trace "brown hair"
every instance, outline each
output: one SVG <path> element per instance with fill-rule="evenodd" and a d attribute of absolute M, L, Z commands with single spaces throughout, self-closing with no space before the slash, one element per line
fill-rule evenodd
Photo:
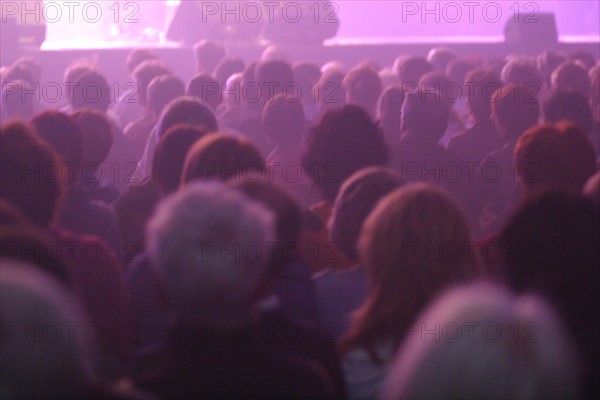
<path fill-rule="evenodd" d="M 369 279 L 369 295 L 361 307 L 353 314 L 350 331 L 341 341 L 341 350 L 345 353 L 357 347 L 364 347 L 375 361 L 380 361 L 374 347 L 383 340 L 391 340 L 396 347 L 401 341 L 407 329 L 426 305 L 445 288 L 453 283 L 463 281 L 473 273 L 474 263 L 470 249 L 470 236 L 467 222 L 460 210 L 448 194 L 428 184 L 417 184 L 403 187 L 393 192 L 382 199 L 363 225 L 359 242 L 359 250 L 362 262 L 367 271 Z"/>
<path fill-rule="evenodd" d="M 195 180 L 209 181 L 214 180 L 225 182 L 232 178 L 247 174 L 253 178 L 260 178 L 264 172 L 265 164 L 260 152 L 251 142 L 246 139 L 221 133 L 215 133 L 208 135 L 197 141 L 189 151 L 186 157 L 181 177 L 181 185 L 185 184 Z"/>

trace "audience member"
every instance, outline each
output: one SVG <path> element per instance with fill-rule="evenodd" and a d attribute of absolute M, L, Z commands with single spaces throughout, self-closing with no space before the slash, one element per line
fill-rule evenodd
<path fill-rule="evenodd" d="M 341 187 L 334 204 L 333 212 L 329 221 L 329 228 L 332 243 L 352 262 L 343 269 L 327 269 L 318 273 L 314 277 L 319 324 L 338 341 L 348 330 L 350 313 L 364 302 L 367 295 L 367 276 L 364 268 L 359 261 L 357 244 L 363 222 L 380 199 L 402 185 L 403 181 L 397 172 L 381 167 L 367 167 L 357 172 L 347 179 Z"/>
<path fill-rule="evenodd" d="M 395 352 L 406 336 L 408 327 L 415 322 L 420 312 L 449 286 L 469 279 L 475 272 L 470 246 L 470 236 L 467 220 L 447 193 L 425 184 L 416 184 L 401 188 L 389 194 L 381 200 L 367 218 L 362 228 L 358 246 L 361 262 L 367 271 L 368 281 L 368 295 L 363 304 L 353 313 L 349 332 L 342 339 L 340 345 L 343 357 L 343 366 L 350 399 L 377 398 Z"/>
<path fill-rule="evenodd" d="M 410 328 L 410 332 L 395 360 L 386 381 L 382 399 L 454 399 L 458 398 L 479 399 L 557 399 L 578 397 L 577 362 L 569 334 L 551 306 L 542 298 L 524 295 L 517 297 L 501 288 L 486 283 L 452 289 L 430 305 Z"/>

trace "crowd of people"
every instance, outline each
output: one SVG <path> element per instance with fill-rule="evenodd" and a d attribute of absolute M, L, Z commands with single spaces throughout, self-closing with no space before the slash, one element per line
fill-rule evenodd
<path fill-rule="evenodd" d="M 205 39 L 194 46 L 196 76 L 187 82 L 174 74 L 169 62 L 148 49 L 134 49 L 125 61 L 132 82 L 115 102 L 106 77 L 91 61 L 76 61 L 64 71 L 65 102 L 59 105 L 36 101 L 44 66 L 33 57 L 24 57 L 2 69 L 2 119 L 0 151 L 1 322 L 0 395 L 3 399 L 56 398 L 128 399 L 265 398 L 431 399 L 478 398 L 589 398 L 598 393 L 600 260 L 600 63 L 592 54 L 547 51 L 539 55 L 492 58 L 459 55 L 449 48 L 434 48 L 426 56 L 400 55 L 391 67 L 368 60 L 351 67 L 335 60 L 323 65 L 289 58 L 281 48 L 267 48 L 259 60 L 247 63 L 216 42 Z"/>

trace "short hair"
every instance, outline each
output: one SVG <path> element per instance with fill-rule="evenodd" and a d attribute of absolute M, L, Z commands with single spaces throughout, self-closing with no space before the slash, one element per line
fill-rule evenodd
<path fill-rule="evenodd" d="M 304 104 L 314 103 L 313 91 L 321 76 L 321 70 L 317 64 L 309 62 L 297 62 L 292 65 L 292 69 L 295 81 L 301 89 L 302 93 L 302 100 Z"/>
<path fill-rule="evenodd" d="M 210 75 L 206 74 L 200 74 L 191 79 L 186 87 L 186 96 L 193 96 L 201 100 L 205 104 L 209 106 L 211 110 L 216 111 L 218 106 L 222 103 L 222 95 L 221 86 L 217 80 Z"/>
<path fill-rule="evenodd" d="M 549 123 L 556 123 L 564 120 L 568 120 L 576 124 L 587 133 L 591 132 L 594 124 L 592 112 L 589 102 L 583 95 L 577 92 L 571 91 L 555 90 L 550 93 L 544 101 L 543 106 L 545 121 Z"/>
<path fill-rule="evenodd" d="M 213 73 L 218 63 L 226 56 L 226 49 L 219 43 L 210 39 L 204 39 L 194 45 L 193 50 L 198 72 L 202 72 Z"/>
<path fill-rule="evenodd" d="M 347 100 L 362 107 L 369 112 L 375 109 L 378 100 L 383 89 L 381 79 L 376 71 L 368 67 L 360 67 L 349 71 L 344 78 L 343 83 L 347 93 Z"/>
<path fill-rule="evenodd" d="M 501 74 L 501 78 L 504 85 L 508 85 L 516 83 L 523 87 L 530 88 L 529 93 L 537 98 L 541 92 L 541 90 L 543 79 L 541 75 L 534 64 L 525 61 L 520 59 L 515 59 L 507 63 L 502 70 Z"/>
<path fill-rule="evenodd" d="M 267 179 L 263 179 L 256 181 L 229 181 L 230 186 L 242 192 L 248 197 L 273 212 L 275 219 L 275 242 L 272 248 L 262 290 L 263 293 L 269 290 L 273 283 L 281 274 L 289 264 L 297 260 L 297 254 L 290 250 L 298 244 L 303 226 L 303 213 L 300 207 L 289 193 Z"/>
<path fill-rule="evenodd" d="M 261 87 L 261 91 L 263 95 L 263 101 L 270 100 L 267 96 L 271 94 L 271 98 L 282 92 L 282 89 L 287 85 L 294 82 L 294 77 L 291 65 L 287 61 L 274 60 L 269 61 L 262 61 L 257 64 L 255 72 L 256 81 Z M 268 83 L 273 84 L 273 93 L 270 93 L 272 90 L 265 85 Z"/>
<path fill-rule="evenodd" d="M 13 64 L 13 66 L 9 67 L 3 75 L 2 80 L 3 85 L 7 82 L 24 81 L 28 83 L 31 87 L 36 88 L 40 83 L 36 78 L 34 72 L 27 65 L 23 64 Z"/>
<path fill-rule="evenodd" d="M 34 88 L 30 84 L 23 80 L 14 80 L 16 81 L 3 82 L 1 97 L 2 105 L 2 120 L 8 120 L 14 118 L 19 118 L 27 121 L 30 120 L 34 112 L 34 107 L 35 95 L 33 92 Z"/>
<path fill-rule="evenodd" d="M 126 65 L 128 70 L 131 75 L 134 71 L 142 62 L 150 60 L 158 60 L 159 58 L 152 50 L 148 49 L 140 48 L 136 48 L 131 51 L 128 55 L 126 59 Z"/>
<path fill-rule="evenodd" d="M 36 82 L 40 81 L 42 74 L 42 64 L 39 59 L 33 56 L 20 56 L 13 64 L 13 66 L 23 66 L 28 69 L 31 73 L 33 77 Z"/>
<path fill-rule="evenodd" d="M 514 83 L 506 86 L 496 92 L 492 101 L 492 114 L 496 122 L 497 126 L 506 139 L 516 139 L 526 130 L 538 123 L 540 111 L 540 107 L 538 99 L 529 91 L 519 84 Z"/>
<path fill-rule="evenodd" d="M 450 290 L 429 306 L 414 325 L 414 330 L 403 345 L 391 368 L 382 392 L 383 399 L 477 398 L 574 398 L 578 396 L 577 363 L 570 338 L 557 314 L 543 299 L 533 296 L 515 297 L 501 287 L 481 283 Z M 516 335 L 515 326 L 520 330 L 535 330 L 535 340 L 523 333 Z"/>
<path fill-rule="evenodd" d="M 445 102 L 451 107 L 459 100 L 462 94 L 462 83 L 457 83 L 453 82 L 442 72 L 435 71 L 424 74 L 419 81 L 419 88 L 422 90 L 439 92 L 439 98 Z"/>
<path fill-rule="evenodd" d="M 303 105 L 298 101 L 291 101 L 281 94 L 276 96 L 270 101 L 266 103 L 262 113 L 261 122 L 265 135 L 270 142 L 274 145 L 286 145 L 295 143 L 299 144 L 306 129 L 306 123 Z"/>
<path fill-rule="evenodd" d="M 597 362 L 600 352 L 597 340 L 590 332 L 597 329 L 598 321 L 589 315 L 595 315 L 595 309 L 600 300 L 600 291 L 598 287 L 598 266 L 600 262 L 597 239 L 600 235 L 600 207 L 591 200 L 584 197 L 549 191 L 527 199 L 511 218 L 496 239 L 501 254 L 506 255 L 502 260 L 504 279 L 512 289 L 519 293 L 536 293 L 548 299 L 559 312 L 576 339 L 582 359 L 586 361 L 586 374 L 594 383 L 597 378 Z"/>
<path fill-rule="evenodd" d="M 149 108 L 156 116 L 160 116 L 161 113 L 165 106 L 173 100 L 184 95 L 185 93 L 185 85 L 183 81 L 177 77 L 172 75 L 163 75 L 155 77 L 148 85 L 147 90 L 147 103 Z"/>
<path fill-rule="evenodd" d="M 322 74 L 317 85 L 317 91 L 315 95 L 316 100 L 319 104 L 322 111 L 326 111 L 332 108 L 338 108 L 343 107 L 346 103 L 346 90 L 343 84 L 345 74 L 334 68 L 326 71 Z"/>
<path fill-rule="evenodd" d="M 469 279 L 474 274 L 474 261 L 471 255 L 469 225 L 464 215 L 448 193 L 429 184 L 411 184 L 397 189 L 380 200 L 363 224 L 358 245 L 362 265 L 366 268 L 369 280 L 369 294 L 362 306 L 353 314 L 350 332 L 342 339 L 342 351 L 346 352 L 358 347 L 364 347 L 376 361 L 375 346 L 382 341 L 391 341 L 396 347 L 404 338 L 404 328 L 415 320 L 424 307 L 443 290 L 453 284 Z M 445 252 L 452 248 L 451 254 Z"/>
<path fill-rule="evenodd" d="M 591 82 L 587 70 L 577 63 L 568 61 L 563 63 L 552 72 L 551 79 L 552 88 L 568 91 L 574 91 L 579 93 L 589 100 L 592 91 Z"/>
<path fill-rule="evenodd" d="M 203 127 L 209 132 L 214 132 L 218 130 L 218 125 L 216 117 L 211 110 L 196 98 L 188 96 L 182 96 L 171 101 L 164 109 L 157 125 L 157 129 L 159 138 L 169 129 L 173 126 L 180 123 Z"/>
<path fill-rule="evenodd" d="M 2 224 L 0 232 L 0 260 L 3 262 L 7 260 L 11 260 L 32 265 L 52 276 L 63 284 L 70 287 L 74 283 L 66 267 L 61 260 L 62 255 L 51 235 L 43 228 L 26 222 L 19 224 Z"/>
<path fill-rule="evenodd" d="M 382 167 L 367 167 L 357 172 L 343 182 L 335 201 L 332 214 L 329 221 L 329 229 L 331 240 L 344 255 L 354 262 L 359 262 L 357 245 L 361 229 L 364 221 L 381 198 L 399 187 L 404 183 L 400 174 L 394 170 Z"/>
<path fill-rule="evenodd" d="M 381 95 L 378 102 L 378 113 L 377 117 L 386 135 L 386 140 L 395 139 L 399 139 L 400 133 L 401 111 L 405 96 L 405 92 L 401 85 L 392 85 L 385 89 Z"/>
<path fill-rule="evenodd" d="M 547 125 L 540 125 L 527 130 L 519 139 L 515 148 L 515 157 L 517 165 L 517 170 L 526 188 L 532 191 L 554 189 L 573 194 L 580 194 L 587 180 L 597 171 L 596 160 L 594 150 L 585 133 L 574 125 L 566 123 L 557 126 Z"/>
<path fill-rule="evenodd" d="M 11 333 L 4 332 L 2 340 L 2 356 L 0 360 L 0 369 L 2 377 L 0 384 L 0 391 L 12 398 L 77 398 L 88 397 L 87 385 L 91 384 L 90 352 L 86 349 L 81 330 L 86 322 L 76 310 L 76 301 L 64 286 L 47 274 L 30 266 L 14 261 L 7 261 L 0 264 L 0 315 L 2 327 L 16 327 L 16 332 Z M 74 331 L 64 331 L 68 327 L 74 327 Z M 37 331 L 42 326 L 43 334 Z"/>
<path fill-rule="evenodd" d="M 449 62 L 445 71 L 445 75 L 453 82 L 462 83 L 468 73 L 476 67 L 470 61 L 463 59 L 456 59 Z"/>
<path fill-rule="evenodd" d="M 30 126 L 24 123 L 15 121 L 2 125 L 0 133 L 2 145 L 0 147 L 0 162 L 2 166 L 2 190 L 0 190 L 0 198 L 8 201 L 16 206 L 34 223 L 44 227 L 49 226 L 54 219 L 56 210 L 64 190 L 64 175 L 60 170 L 59 158 L 52 148 L 32 130 Z M 9 173 L 14 167 L 18 169 L 13 173 Z"/>
<path fill-rule="evenodd" d="M 80 60 L 73 63 L 67 67 L 64 74 L 63 81 L 65 84 L 66 97 L 69 102 L 73 99 L 74 95 L 74 85 L 79 78 L 83 75 L 87 73 L 96 71 L 96 65 L 86 60 Z"/>
<path fill-rule="evenodd" d="M 31 122 L 36 131 L 54 150 L 58 154 L 59 154 L 64 162 L 74 165 L 76 170 L 81 166 L 82 160 L 84 141 L 84 137 L 80 127 L 75 120 L 68 115 L 57 111 L 46 111 L 33 118 Z"/>
<path fill-rule="evenodd" d="M 193 145 L 196 142 L 207 134 L 206 130 L 195 126 L 182 124 L 177 124 L 169 129 L 160 139 L 155 150 L 152 167 L 152 178 L 157 184 L 163 194 L 168 194 L 174 192 L 179 187 L 183 168 L 186 155 Z"/>
<path fill-rule="evenodd" d="M 323 117 L 317 126 L 310 130 L 301 163 L 304 170 L 311 178 L 325 200 L 333 202 L 343 181 L 357 171 L 368 166 L 387 166 L 389 159 L 389 150 L 384 140 L 382 131 L 362 107 L 347 105 L 342 108 L 329 110 Z"/>
<path fill-rule="evenodd" d="M 409 132 L 435 143 L 439 141 L 443 136 L 447 128 L 450 110 L 449 105 L 445 102 L 441 100 L 439 95 L 435 93 L 418 90 L 419 91 L 406 93 L 401 112 L 401 132 L 405 133 Z"/>
<path fill-rule="evenodd" d="M 155 78 L 162 75 L 170 75 L 171 72 L 167 65 L 161 60 L 157 59 L 149 59 L 139 64 L 134 70 L 132 74 L 136 82 L 140 104 L 144 105 L 147 103 L 148 95 L 148 87 L 151 81 Z"/>
<path fill-rule="evenodd" d="M 97 110 L 91 109 L 79 109 L 71 114 L 71 118 L 79 124 L 83 137 L 82 162 L 85 164 L 89 163 L 94 164 L 99 167 L 101 163 L 105 161 L 108 156 L 113 145 L 113 131 L 109 120 L 105 114 Z"/>
<path fill-rule="evenodd" d="M 397 64 L 397 70 L 400 80 L 401 84 L 405 85 L 408 84 L 412 84 L 417 85 L 423 75 L 429 72 L 433 71 L 433 67 L 425 58 L 418 56 L 412 56 L 406 58 Z"/>
<path fill-rule="evenodd" d="M 210 321 L 214 323 L 236 323 L 245 318 L 254 305 L 256 287 L 263 275 L 267 264 L 268 256 L 263 246 L 273 240 L 273 215 L 262 206 L 252 201 L 239 192 L 216 183 L 194 183 L 186 186 L 161 202 L 148 225 L 146 242 L 151 263 L 163 283 L 170 303 L 179 321 Z"/>
<path fill-rule="evenodd" d="M 429 52 L 427 56 L 427 61 L 438 71 L 444 73 L 449 63 L 457 58 L 457 56 L 451 49 L 444 47 L 433 47 Z"/>
<path fill-rule="evenodd" d="M 224 85 L 230 76 L 234 74 L 243 72 L 246 65 L 242 59 L 238 57 L 224 57 L 219 63 L 216 67 L 214 72 L 214 76 L 219 85 Z"/>
<path fill-rule="evenodd" d="M 222 182 L 232 179 L 244 179 L 249 175 L 253 180 L 261 177 L 265 169 L 265 162 L 258 149 L 248 140 L 244 138 L 221 133 L 212 133 L 197 141 L 189 151 L 185 160 L 180 183 L 185 184 L 198 180 L 204 182 L 216 180 Z"/>
<path fill-rule="evenodd" d="M 106 112 L 110 106 L 111 100 L 111 89 L 105 77 L 100 73 L 96 71 L 89 71 L 84 73 L 75 79 L 75 84 L 72 90 L 72 105 L 75 110 L 82 108 L 90 108 L 98 110 L 102 112 Z"/>
<path fill-rule="evenodd" d="M 596 57 L 591 53 L 582 49 L 578 49 L 568 54 L 568 58 L 573 61 L 581 65 L 587 70 L 591 69 L 595 64 L 596 66 L 597 61 Z"/>
<path fill-rule="evenodd" d="M 495 92 L 503 87 L 499 75 L 491 69 L 485 68 L 471 70 L 464 78 L 464 84 L 468 91 L 467 101 L 471 114 L 478 120 L 491 119 L 491 105 Z"/>
<path fill-rule="evenodd" d="M 540 54 L 537 58 L 537 67 L 541 74 L 547 87 L 549 88 L 551 84 L 551 75 L 554 70 L 561 64 L 567 60 L 566 56 L 561 53 L 551 50 L 547 50 Z"/>

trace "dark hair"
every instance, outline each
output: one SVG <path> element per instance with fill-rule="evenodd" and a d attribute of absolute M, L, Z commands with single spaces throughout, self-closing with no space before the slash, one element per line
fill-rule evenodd
<path fill-rule="evenodd" d="M 492 113 L 500 132 L 503 134 L 505 140 L 516 139 L 525 131 L 538 123 L 540 111 L 540 107 L 538 99 L 529 91 L 525 89 L 525 87 L 515 83 L 515 84 L 506 85 L 493 96 L 492 105 Z"/>
<path fill-rule="evenodd" d="M 205 182 L 214 180 L 225 182 L 231 179 L 244 179 L 247 173 L 252 179 L 263 176 L 265 163 L 258 149 L 249 140 L 239 137 L 218 133 L 214 133 L 205 136 L 194 144 L 186 156 L 180 183 L 185 184 L 197 180 Z"/>
<path fill-rule="evenodd" d="M 600 258 L 598 247 L 598 237 L 600 237 L 600 208 L 590 200 L 579 196 L 569 196 L 562 193 L 546 192 L 528 200 L 515 214 L 500 234 L 497 240 L 503 260 L 505 278 L 511 287 L 518 292 L 537 293 L 549 299 L 560 313 L 577 340 L 581 354 L 586 361 L 588 378 L 597 380 L 596 366 L 599 354 L 597 338 L 589 332 L 596 332 L 598 328 L 598 319 L 592 316 L 596 314 L 600 291 L 598 285 Z"/>
<path fill-rule="evenodd" d="M 401 111 L 405 96 L 405 92 L 401 85 L 392 85 L 385 89 L 379 98 L 378 107 L 378 118 L 386 136 L 386 141 L 398 140 L 400 137 L 400 133 Z"/>
<path fill-rule="evenodd" d="M 75 110 L 82 108 L 90 108 L 105 112 L 107 111 L 111 102 L 111 90 L 104 76 L 100 73 L 96 71 L 88 71 L 79 76 L 75 81 L 75 84 L 72 90 L 72 105 Z"/>
<path fill-rule="evenodd" d="M 219 43 L 210 39 L 204 39 L 194 45 L 193 50 L 197 68 L 202 65 L 204 67 L 202 72 L 212 73 L 220 61 L 225 57 L 226 53 L 225 48 Z"/>
<path fill-rule="evenodd" d="M 344 182 L 336 198 L 330 222 L 330 234 L 332 242 L 350 259 L 356 263 L 359 259 L 357 245 L 363 222 L 381 198 L 401 186 L 403 182 L 401 175 L 396 171 L 388 168 L 380 167 L 367 167 L 355 173 Z"/>
<path fill-rule="evenodd" d="M 208 132 L 214 132 L 218 130 L 218 123 L 213 113 L 208 107 L 204 105 L 196 98 L 187 96 L 183 96 L 175 99 L 168 104 L 163 111 L 157 126 L 158 128 L 158 136 L 160 137 L 169 129 L 173 126 L 180 123 L 188 124 L 200 127 L 204 127 Z"/>
<path fill-rule="evenodd" d="M 423 75 L 429 72 L 433 71 L 433 67 L 425 58 L 417 56 L 413 56 L 407 58 L 400 62 L 397 66 L 397 70 L 401 84 L 408 84 L 406 83 L 417 85 Z"/>
<path fill-rule="evenodd" d="M 140 103 L 144 106 L 147 102 L 148 96 L 147 97 L 149 83 L 155 78 L 162 75 L 170 75 L 171 72 L 167 65 L 162 61 L 158 59 L 150 59 L 145 61 L 144 61 L 135 68 L 132 74 L 136 82 L 139 99 Z"/>
<path fill-rule="evenodd" d="M 1 96 L 2 102 L 2 119 L 20 118 L 27 121 L 30 120 L 34 112 L 34 102 L 35 96 L 32 91 L 33 88 L 30 84 L 23 80 L 14 80 L 16 81 L 3 82 L 2 92 Z"/>
<path fill-rule="evenodd" d="M 36 131 L 54 150 L 59 155 L 65 163 L 71 163 L 77 167 L 82 161 L 84 137 L 82 132 L 79 126 L 75 120 L 66 114 L 56 111 L 46 111 L 34 117 L 31 122 Z"/>
<path fill-rule="evenodd" d="M 265 179 L 255 181 L 230 181 L 231 186 L 245 194 L 249 199 L 257 201 L 273 212 L 275 216 L 275 224 L 276 242 L 270 252 L 270 257 L 265 278 L 259 286 L 258 295 L 264 295 L 280 275 L 286 266 L 294 261 L 294 252 L 290 252 L 290 248 L 297 245 L 303 225 L 303 214 L 301 209 L 290 194 L 283 189 Z"/>
<path fill-rule="evenodd" d="M 291 66 L 288 62 L 277 60 L 272 60 L 270 61 L 262 61 L 257 64 L 255 72 L 256 81 L 261 88 L 262 98 L 261 98 L 263 102 L 268 101 L 278 94 L 282 93 L 283 88 L 289 84 L 294 83 L 294 76 Z"/>
<path fill-rule="evenodd" d="M 466 76 L 469 72 L 476 67 L 470 62 L 466 60 L 462 59 L 456 59 L 449 62 L 445 71 L 445 75 L 452 81 L 461 84 L 464 80 Z"/>
<path fill-rule="evenodd" d="M 537 67 L 541 74 L 545 84 L 549 88 L 551 85 L 551 75 L 554 70 L 561 64 L 567 60 L 566 56 L 561 53 L 551 50 L 545 51 L 537 57 Z"/>
<path fill-rule="evenodd" d="M 183 124 L 177 124 L 169 129 L 160 139 L 155 150 L 152 167 L 152 179 L 156 182 L 162 193 L 164 195 L 174 192 L 179 186 L 185 159 L 188 152 L 196 142 L 207 134 L 206 130 L 195 126 Z"/>
<path fill-rule="evenodd" d="M 575 123 L 587 133 L 591 133 L 594 122 L 589 102 L 582 94 L 573 91 L 555 90 L 548 95 L 543 105 L 545 120 L 550 123 L 556 123 L 563 120 L 568 120 Z"/>
<path fill-rule="evenodd" d="M 36 83 L 39 84 L 36 80 L 34 72 L 26 65 L 22 64 L 16 64 L 10 67 L 9 67 L 2 78 L 2 82 L 3 86 L 6 82 L 24 81 L 28 83 L 31 87 L 36 88 Z"/>
<path fill-rule="evenodd" d="M 220 61 L 216 67 L 214 72 L 214 76 L 216 80 L 220 85 L 224 85 L 230 76 L 236 73 L 240 73 L 244 71 L 245 67 L 245 63 L 241 58 L 235 57 L 225 57 Z"/>
<path fill-rule="evenodd" d="M 0 257 L 1 261 L 12 260 L 18 261 L 22 263 L 34 265 L 56 278 L 62 283 L 68 286 L 72 284 L 71 279 L 65 266 L 62 262 L 60 256 L 61 252 L 56 250 L 51 236 L 43 229 L 39 226 L 24 224 L 26 225 L 3 225 L 0 234 Z"/>
<path fill-rule="evenodd" d="M 447 127 L 450 109 L 447 103 L 441 100 L 439 96 L 435 93 L 418 90 L 419 91 L 406 93 L 405 99 L 402 107 L 401 126 L 401 132 L 417 136 L 426 141 L 436 143 L 442 138 Z"/>
<path fill-rule="evenodd" d="M 306 124 L 304 110 L 302 104 L 298 101 L 292 102 L 282 95 L 278 95 L 270 101 L 266 103 L 262 115 L 261 122 L 265 135 L 270 142 L 275 145 L 285 145 L 295 143 L 300 143 L 306 128 Z"/>
<path fill-rule="evenodd" d="M 1 143 L 0 150 L 0 161 L 3 173 L 2 182 L 2 190 L 0 190 L 0 198 L 8 201 L 18 207 L 32 222 L 45 227 L 49 226 L 53 220 L 64 189 L 63 182 L 64 174 L 62 174 L 58 156 L 51 147 L 32 130 L 30 126 L 22 122 L 15 121 L 2 125 L 0 132 Z M 8 172 L 15 169 L 14 173 Z"/>
<path fill-rule="evenodd" d="M 320 106 L 321 112 L 325 112 L 330 109 L 343 107 L 346 103 L 346 90 L 343 85 L 344 73 L 335 69 L 331 69 L 322 74 L 319 80 L 317 88 L 317 92 L 315 97 Z"/>
<path fill-rule="evenodd" d="M 530 190 L 546 190 L 551 189 L 564 191 L 573 194 L 580 194 L 586 182 L 597 170 L 594 150 L 585 133 L 574 125 L 566 123 L 555 126 L 549 125 L 539 125 L 528 130 L 520 137 L 515 148 L 515 157 L 519 174 L 525 186 Z"/>
<path fill-rule="evenodd" d="M 113 132 L 109 121 L 105 114 L 97 110 L 91 109 L 79 109 L 71 114 L 71 118 L 76 121 L 80 128 L 83 136 L 82 163 L 92 163 L 99 166 L 108 156 L 113 144 Z"/>
<path fill-rule="evenodd" d="M 587 99 L 590 97 L 592 90 L 590 77 L 587 70 L 576 62 L 567 61 L 563 63 L 553 71 L 551 79 L 553 88 L 569 91 L 575 91 L 581 94 Z"/>
<path fill-rule="evenodd" d="M 320 68 L 316 64 L 309 62 L 297 62 L 292 65 L 292 69 L 295 81 L 300 87 L 302 92 L 301 94 L 303 103 L 314 103 L 313 99 L 314 99 L 312 89 L 318 82 L 321 76 Z"/>
<path fill-rule="evenodd" d="M 310 130 L 302 160 L 302 166 L 327 201 L 333 202 L 343 181 L 358 170 L 368 166 L 386 166 L 389 159 L 389 152 L 383 138 L 383 133 L 366 112 L 358 106 L 347 105 L 342 108 L 328 111 L 317 126 Z"/>
<path fill-rule="evenodd" d="M 139 65 L 145 61 L 150 60 L 158 60 L 159 58 L 152 50 L 146 49 L 139 49 L 139 48 L 131 51 L 128 55 L 126 60 L 126 64 L 128 71 L 132 74 Z"/>
<path fill-rule="evenodd" d="M 505 65 L 502 71 L 501 76 L 504 85 L 518 84 L 529 89 L 529 92 L 537 98 L 540 94 L 543 81 L 544 80 L 534 64 L 517 59 L 509 62 Z"/>
<path fill-rule="evenodd" d="M 348 72 L 344 78 L 343 83 L 347 93 L 347 100 L 352 101 L 353 103 L 362 107 L 366 110 L 370 112 L 374 110 L 383 89 L 381 80 L 377 72 L 371 68 L 367 67 L 358 67 L 360 68 L 355 68 Z"/>
<path fill-rule="evenodd" d="M 201 74 L 194 77 L 188 84 L 186 90 L 186 96 L 193 96 L 201 100 L 202 103 L 208 105 L 214 112 L 222 101 L 222 96 L 221 87 L 218 81 L 210 75 L 206 74 Z"/>
<path fill-rule="evenodd" d="M 434 47 L 429 51 L 427 59 L 430 64 L 438 71 L 444 73 L 449 63 L 457 58 L 457 56 L 451 49 L 443 47 Z"/>
<path fill-rule="evenodd" d="M 499 75 L 491 69 L 485 68 L 479 68 L 471 71 L 465 76 L 464 81 L 465 87 L 468 88 L 467 102 L 471 113 L 476 120 L 487 120 L 491 119 L 491 102 L 496 91 L 502 88 L 501 80 Z"/>
<path fill-rule="evenodd" d="M 150 110 L 158 117 L 167 104 L 173 100 L 184 95 L 185 93 L 185 86 L 182 80 L 172 75 L 162 75 L 156 77 L 148 84 L 147 91 L 147 103 Z"/>

